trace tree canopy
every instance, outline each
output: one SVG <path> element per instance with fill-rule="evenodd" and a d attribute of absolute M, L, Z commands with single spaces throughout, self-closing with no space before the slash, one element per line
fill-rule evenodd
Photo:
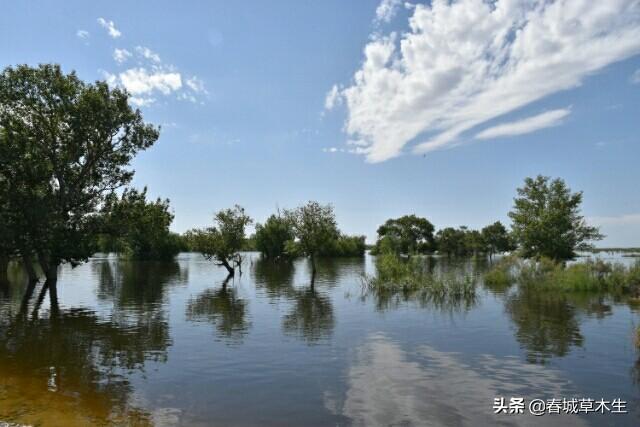
<path fill-rule="evenodd" d="M 340 235 L 337 225 L 335 216 L 332 205 L 322 205 L 315 201 L 310 201 L 305 205 L 290 211 L 285 211 L 286 216 L 292 225 L 300 254 L 309 257 L 311 261 L 313 274 L 315 274 L 316 264 L 316 257 L 324 252 L 329 252 Z"/>
<path fill-rule="evenodd" d="M 130 189 L 125 190 L 119 199 L 115 194 L 108 197 L 103 208 L 104 216 L 104 238 L 110 241 L 109 247 L 134 259 L 171 259 L 181 250 L 179 236 L 170 232 L 169 228 L 175 216 L 169 211 L 169 200 L 159 198 L 154 201 L 147 201 L 147 187 L 141 191 Z"/>
<path fill-rule="evenodd" d="M 377 229 L 378 239 L 376 246 L 376 252 L 380 252 L 383 249 L 387 250 L 391 248 L 395 251 L 405 254 L 432 252 L 434 249 L 434 226 L 425 218 L 418 217 L 412 214 L 403 216 L 399 218 L 388 220 Z"/>
<path fill-rule="evenodd" d="M 272 259 L 277 259 L 293 255 L 287 253 L 287 242 L 293 241 L 294 237 L 294 231 L 290 220 L 278 213 L 278 215 L 271 215 L 264 224 L 256 223 L 255 241 L 256 249 L 262 253 L 265 258 Z"/>
<path fill-rule="evenodd" d="M 188 238 L 192 241 L 192 245 L 196 251 L 201 252 L 206 259 L 213 260 L 219 265 L 225 267 L 230 275 L 234 275 L 236 267 L 241 266 L 242 259 L 239 252 L 242 250 L 245 240 L 245 230 L 248 225 L 252 223 L 252 219 L 246 214 L 244 208 L 236 204 L 234 208 L 221 210 L 214 215 L 214 226 L 209 228 L 192 230 L 188 234 Z"/>
<path fill-rule="evenodd" d="M 36 67 L 22 66 L 6 68 L 0 75 L 0 129 L 3 135 L 0 139 L 0 173 L 4 196 L 9 195 L 3 208 L 19 238 L 15 242 L 15 248 L 23 258 L 36 256 L 48 278 L 55 279 L 58 264 L 65 262 L 77 263 L 86 260 L 94 251 L 95 236 L 98 230 L 97 214 L 107 195 L 130 181 L 134 172 L 128 166 L 135 154 L 151 146 L 158 138 L 158 129 L 144 122 L 140 110 L 133 110 L 128 103 L 128 94 L 119 88 L 111 89 L 105 82 L 85 83 L 73 73 L 64 74 L 58 65 L 41 65 Z"/>
<path fill-rule="evenodd" d="M 590 248 L 590 241 L 598 240 L 603 237 L 597 228 L 588 226 L 580 211 L 583 196 L 582 192 L 572 193 L 563 180 L 559 178 L 552 180 L 548 177 L 539 175 L 535 178 L 526 178 L 524 186 L 517 189 L 518 196 L 514 200 L 514 206 L 509 216 L 512 220 L 513 234 L 524 257 L 531 258 L 545 257 L 558 261 L 562 261 L 574 258 L 577 250 L 582 250 Z"/>

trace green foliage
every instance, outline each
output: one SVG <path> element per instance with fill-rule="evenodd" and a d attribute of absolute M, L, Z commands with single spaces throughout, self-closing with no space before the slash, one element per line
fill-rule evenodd
<path fill-rule="evenodd" d="M 159 198 L 155 202 L 147 201 L 147 187 L 140 191 L 133 189 L 126 189 L 119 199 L 115 194 L 108 197 L 103 210 L 105 217 L 105 229 L 106 233 L 101 240 L 102 245 L 101 250 L 120 252 L 133 259 L 155 260 L 172 259 L 183 247 L 180 237 L 168 230 L 175 216 L 169 211 L 169 199 L 163 200 Z"/>
<path fill-rule="evenodd" d="M 566 266 L 563 264 L 548 258 L 541 258 L 537 261 L 529 260 L 517 260 L 513 259 L 508 263 L 502 264 L 498 263 L 494 268 L 485 274 L 485 283 L 492 285 L 499 281 L 516 282 L 527 288 L 543 291 L 581 292 L 610 292 L 616 294 L 626 294 L 637 293 L 640 289 L 640 261 L 629 267 L 619 264 L 608 263 L 601 260 L 591 260 Z"/>
<path fill-rule="evenodd" d="M 365 236 L 354 236 L 340 235 L 334 242 L 332 246 L 321 253 L 322 256 L 339 257 L 359 257 L 364 256 L 366 247 L 365 242 Z"/>
<path fill-rule="evenodd" d="M 292 226 L 296 240 L 298 251 L 301 255 L 310 257 L 312 262 L 312 266 L 315 271 L 315 260 L 317 256 L 331 251 L 340 235 L 337 226 L 334 212 L 332 205 L 322 205 L 314 201 L 310 201 L 305 205 L 290 211 L 285 211 L 285 216 Z"/>
<path fill-rule="evenodd" d="M 255 237 L 256 249 L 261 252 L 264 257 L 268 259 L 277 259 L 290 256 L 291 254 L 287 253 L 287 242 L 294 240 L 294 232 L 293 227 L 289 219 L 279 215 L 271 215 L 264 224 L 257 223 Z"/>
<path fill-rule="evenodd" d="M 222 210 L 215 214 L 214 219 L 215 226 L 204 229 L 196 229 L 187 233 L 187 239 L 191 242 L 192 246 L 197 252 L 201 252 L 204 257 L 209 260 L 214 260 L 218 265 L 223 266 L 228 270 L 229 274 L 233 275 L 236 267 L 240 265 L 242 260 L 240 254 L 245 242 L 245 230 L 248 225 L 252 223 L 252 219 L 245 213 L 245 209 L 235 204 L 234 208 Z"/>
<path fill-rule="evenodd" d="M 374 249 L 373 253 L 382 253 L 390 251 L 402 254 L 426 253 L 434 251 L 434 226 L 425 218 L 421 218 L 413 215 L 406 215 L 396 219 L 389 219 L 377 229 L 378 240 Z"/>
<path fill-rule="evenodd" d="M 506 252 L 515 249 L 515 246 L 509 233 L 501 222 L 498 221 L 483 228 L 481 232 L 484 249 L 492 256 L 496 253 Z"/>
<path fill-rule="evenodd" d="M 513 233 L 522 253 L 525 258 L 535 258 L 546 257 L 558 261 L 573 259 L 577 250 L 584 250 L 590 248 L 589 242 L 603 238 L 597 228 L 588 226 L 580 212 L 580 206 L 582 202 L 582 192 L 572 193 L 563 180 L 559 179 L 550 180 L 550 178 L 539 175 L 536 179 L 526 178 L 524 187 L 517 189 L 518 196 L 514 201 L 514 209 L 508 214 L 513 222 Z"/>
<path fill-rule="evenodd" d="M 463 227 L 456 229 L 452 227 L 449 227 L 439 230 L 436 236 L 436 240 L 439 253 L 449 256 L 463 256 L 469 254 L 469 248 L 466 246 L 468 241 L 466 237 L 467 228 Z"/>
<path fill-rule="evenodd" d="M 88 84 L 80 80 L 74 73 L 64 74 L 58 65 L 41 65 L 35 68 L 24 65 L 13 68 L 8 66 L 0 75 L 0 131 L 0 190 L 4 206 L 3 219 L 7 220 L 15 234 L 12 244 L 13 250 L 23 256 L 37 255 L 45 271 L 54 272 L 57 265 L 63 262 L 77 263 L 86 260 L 95 250 L 95 237 L 99 229 L 97 214 L 107 194 L 131 181 L 134 172 L 127 167 L 136 153 L 151 146 L 158 139 L 158 130 L 144 123 L 139 110 L 133 110 L 128 103 L 128 94 L 120 89 L 111 89 L 103 82 Z"/>
<path fill-rule="evenodd" d="M 395 291 L 408 292 L 418 290 L 423 290 L 435 295 L 451 297 L 464 297 L 475 296 L 475 282 L 469 275 L 462 278 L 452 275 L 437 275 L 430 271 L 423 258 L 417 256 L 404 258 L 392 253 L 386 253 L 376 257 L 376 276 L 368 276 L 364 278 L 366 287 L 378 291 Z"/>

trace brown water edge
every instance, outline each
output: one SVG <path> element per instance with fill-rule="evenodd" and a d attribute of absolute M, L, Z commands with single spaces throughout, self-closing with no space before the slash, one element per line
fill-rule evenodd
<path fill-rule="evenodd" d="M 147 426 L 153 425 L 150 415 L 142 410 L 128 404 L 121 406 L 112 401 L 109 397 L 92 390 L 77 391 L 78 387 L 71 386 L 66 389 L 52 390 L 53 385 L 51 375 L 44 372 L 30 372 L 18 366 L 7 366 L 3 364 L 0 368 L 0 425 L 5 422 L 21 425 L 62 427 L 91 425 L 98 426 L 114 425 Z"/>

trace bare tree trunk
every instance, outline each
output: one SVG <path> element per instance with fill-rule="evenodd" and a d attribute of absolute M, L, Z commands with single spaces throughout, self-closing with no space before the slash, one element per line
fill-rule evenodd
<path fill-rule="evenodd" d="M 222 259 L 220 263 L 227 269 L 229 276 L 234 276 L 235 272 L 234 268 L 232 267 L 226 259 Z"/>
<path fill-rule="evenodd" d="M 0 283 L 4 283 L 8 281 L 8 273 L 9 257 L 5 255 L 0 255 Z"/>
<path fill-rule="evenodd" d="M 311 276 L 311 289 L 314 290 L 315 281 L 316 273 L 316 263 L 315 258 L 312 254 L 311 256 L 312 273 Z"/>
<path fill-rule="evenodd" d="M 24 268 L 27 274 L 29 283 L 34 283 L 38 281 L 39 277 L 35 269 L 32 256 L 30 254 L 26 254 L 22 256 Z"/>

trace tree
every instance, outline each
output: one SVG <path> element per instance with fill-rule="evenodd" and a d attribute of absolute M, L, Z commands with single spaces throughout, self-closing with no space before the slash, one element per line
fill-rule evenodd
<path fill-rule="evenodd" d="M 466 254 L 467 248 L 466 250 L 465 241 L 466 227 L 462 227 L 458 229 L 452 227 L 448 227 L 438 231 L 436 238 L 437 245 L 439 253 L 443 253 L 449 256 L 455 255 L 457 256 Z"/>
<path fill-rule="evenodd" d="M 59 264 L 68 262 L 74 265 L 87 259 L 95 249 L 95 238 L 99 225 L 97 219 L 100 207 L 107 195 L 130 181 L 134 172 L 127 167 L 137 153 L 151 146 L 159 137 L 158 129 L 145 123 L 139 110 L 133 110 L 128 103 L 128 93 L 119 89 L 110 89 L 105 82 L 85 83 L 73 73 L 64 74 L 58 65 L 41 65 L 35 68 L 22 65 L 14 68 L 8 67 L 0 75 L 0 128 L 4 134 L 0 147 L 0 173 L 10 195 L 8 211 L 20 238 L 16 240 L 16 249 L 29 265 L 33 256 L 37 257 L 49 283 L 55 284 Z"/>
<path fill-rule="evenodd" d="M 382 248 L 382 240 L 386 239 L 391 241 L 395 244 L 386 243 L 383 245 L 387 248 L 395 246 L 401 253 L 406 254 L 430 252 L 434 250 L 434 226 L 425 218 L 421 218 L 413 215 L 406 215 L 396 219 L 389 219 L 377 229 L 378 239 L 375 252 Z"/>
<path fill-rule="evenodd" d="M 312 284 L 316 271 L 316 259 L 318 255 L 329 250 L 334 245 L 340 234 L 337 227 L 334 211 L 332 205 L 322 205 L 315 201 L 310 201 L 305 205 L 297 208 L 291 211 L 285 211 L 285 215 L 289 220 L 292 225 L 300 254 L 309 257 L 312 265 Z"/>
<path fill-rule="evenodd" d="M 539 175 L 535 179 L 526 177 L 524 187 L 516 189 L 518 196 L 514 200 L 514 206 L 509 215 L 513 222 L 512 228 L 514 236 L 524 257 L 529 258 L 547 257 L 556 261 L 562 261 L 574 258 L 577 250 L 584 250 L 592 246 L 588 242 L 603 238 L 598 229 L 587 225 L 580 211 L 583 196 L 582 192 L 572 193 L 563 180 L 559 178 L 552 180 L 548 177 Z"/>
<path fill-rule="evenodd" d="M 256 226 L 255 240 L 257 250 L 261 252 L 264 257 L 268 259 L 279 259 L 287 256 L 286 248 L 287 242 L 294 240 L 294 233 L 292 225 L 287 217 L 279 215 L 271 215 L 263 225 L 259 223 Z"/>
<path fill-rule="evenodd" d="M 226 268 L 230 276 L 234 275 L 236 266 L 241 268 L 242 257 L 239 252 L 242 250 L 245 239 L 245 230 L 248 225 L 252 223 L 252 219 L 247 215 L 242 207 L 236 205 L 231 209 L 224 209 L 215 214 L 214 219 L 215 226 L 209 228 L 193 230 L 188 234 L 196 251 L 201 252 L 204 257 L 209 260 L 214 260 L 218 265 Z"/>
<path fill-rule="evenodd" d="M 147 200 L 147 187 L 141 191 L 130 189 L 125 190 L 119 199 L 115 194 L 108 197 L 103 210 L 105 214 L 105 229 L 107 236 L 112 239 L 109 246 L 135 259 L 157 260 L 164 259 L 171 259 L 180 251 L 180 244 L 178 236 L 170 232 L 169 228 L 175 216 L 169 211 L 169 200 L 158 199 L 152 202 Z"/>
<path fill-rule="evenodd" d="M 488 253 L 491 259 L 495 253 L 509 251 L 513 249 L 514 247 L 513 243 L 508 231 L 500 221 L 494 223 L 485 227 L 481 230 L 482 236 L 485 246 L 485 248 Z"/>

